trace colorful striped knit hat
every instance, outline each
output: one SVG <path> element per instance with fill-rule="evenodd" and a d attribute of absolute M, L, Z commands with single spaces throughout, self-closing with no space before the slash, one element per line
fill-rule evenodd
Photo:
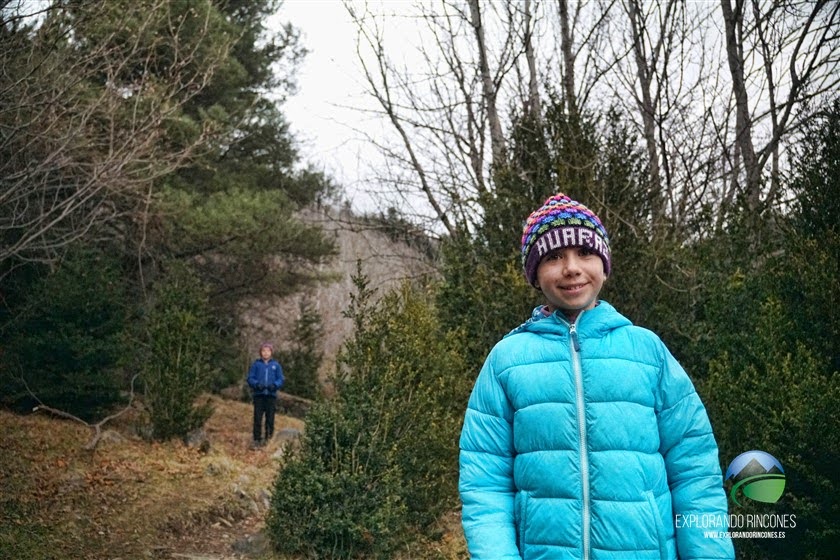
<path fill-rule="evenodd" d="M 527 219 L 524 226 L 521 244 L 522 261 L 526 279 L 532 286 L 536 286 L 537 269 L 542 257 L 555 249 L 569 247 L 586 247 L 592 250 L 602 259 L 605 273 L 608 277 L 611 270 L 611 261 L 608 234 L 597 215 L 584 205 L 571 199 L 564 194 L 559 193 L 546 200 L 542 207 L 533 212 Z"/>

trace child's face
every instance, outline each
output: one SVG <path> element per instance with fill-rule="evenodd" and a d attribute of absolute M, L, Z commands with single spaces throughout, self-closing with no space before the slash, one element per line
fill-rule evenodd
<path fill-rule="evenodd" d="M 566 311 L 578 311 L 594 308 L 598 295 L 606 279 L 601 258 L 589 249 L 578 247 L 556 249 L 548 254 L 540 261 L 537 270 L 537 285 L 548 299 L 550 310 L 559 309 Z"/>
<path fill-rule="evenodd" d="M 272 354 L 272 350 L 268 347 L 264 347 L 260 349 L 260 354 L 263 360 L 267 360 L 271 358 Z"/>

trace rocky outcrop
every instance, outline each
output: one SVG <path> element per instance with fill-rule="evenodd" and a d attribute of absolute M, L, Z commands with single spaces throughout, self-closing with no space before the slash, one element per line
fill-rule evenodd
<path fill-rule="evenodd" d="M 280 348 L 286 348 L 292 340 L 294 323 L 299 316 L 301 299 L 307 297 L 313 302 L 322 320 L 323 334 L 320 348 L 324 357 L 320 372 L 321 380 L 334 370 L 336 356 L 342 344 L 352 333 L 352 323 L 342 315 L 349 303 L 349 296 L 353 291 L 352 276 L 356 274 L 357 262 L 361 263 L 362 271 L 369 281 L 369 285 L 380 296 L 397 287 L 407 279 L 414 279 L 435 274 L 434 268 L 427 255 L 406 243 L 395 241 L 380 227 L 345 212 L 320 211 L 307 213 L 302 216 L 304 221 L 321 225 L 336 242 L 338 254 L 330 263 L 324 265 L 320 272 L 333 279 L 305 292 L 285 298 L 274 298 L 269 301 L 246 301 L 241 310 L 242 342 L 248 356 L 256 356 L 257 348 L 261 341 L 270 340 Z"/>

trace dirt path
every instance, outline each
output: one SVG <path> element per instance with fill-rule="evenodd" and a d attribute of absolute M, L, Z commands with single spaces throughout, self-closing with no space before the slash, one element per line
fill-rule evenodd
<path fill-rule="evenodd" d="M 0 558 L 77 558 L 81 560 L 108 560 L 188 558 L 225 559 L 259 558 L 266 547 L 262 533 L 273 481 L 281 465 L 283 441 L 274 441 L 264 448 L 250 449 L 251 404 L 209 397 L 215 411 L 204 427 L 209 447 L 190 447 L 179 441 L 151 443 L 137 436 L 137 418 L 121 417 L 118 424 L 106 426 L 107 433 L 94 452 L 82 450 L 91 432 L 81 424 L 40 414 L 19 416 L 0 410 L 0 486 L 5 490 L 0 497 Z M 278 414 L 276 421 L 277 433 L 289 437 L 303 430 L 303 421 Z"/>
<path fill-rule="evenodd" d="M 216 401 L 214 414 L 204 426 L 212 449 L 204 469 L 210 475 L 230 469 L 228 498 L 234 501 L 235 506 L 223 505 L 204 519 L 199 514 L 197 523 L 188 523 L 179 531 L 175 531 L 171 542 L 167 543 L 168 553 L 171 558 L 195 560 L 236 560 L 265 557 L 269 545 L 263 531 L 270 502 L 272 483 L 281 464 L 285 445 L 297 439 L 303 428 L 303 421 L 278 414 L 276 418 L 276 437 L 264 447 L 256 448 L 251 445 L 250 430 L 251 403 Z"/>
<path fill-rule="evenodd" d="M 251 403 L 209 397 L 215 411 L 204 427 L 209 446 L 189 446 L 179 441 L 152 443 L 136 435 L 138 420 L 127 415 L 110 427 L 94 453 L 82 450 L 92 433 L 81 424 L 40 414 L 20 416 L 0 410 L 0 529 L 0 558 L 43 560 L 70 558 L 81 560 L 273 560 L 263 531 L 273 483 L 282 464 L 285 444 L 303 431 L 303 421 L 289 416 L 277 415 L 275 440 L 262 448 L 250 449 Z M 467 558 L 457 510 L 441 519 L 440 529 L 444 537 L 422 556 L 415 550 L 402 558 Z"/>

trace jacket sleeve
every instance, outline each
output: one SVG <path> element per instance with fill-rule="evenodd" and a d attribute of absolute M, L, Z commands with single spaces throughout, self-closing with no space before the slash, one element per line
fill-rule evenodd
<path fill-rule="evenodd" d="M 248 386 L 255 390 L 258 383 L 258 372 L 256 362 L 253 362 L 249 369 L 247 380 Z"/>
<path fill-rule="evenodd" d="M 714 531 L 727 531 L 728 506 L 719 464 L 718 449 L 706 411 L 688 375 L 663 344 L 664 357 L 657 397 L 657 414 L 660 439 L 660 452 L 664 459 L 671 493 L 674 515 L 689 516 L 696 513 L 696 519 L 718 519 L 722 525 L 715 527 Z M 733 545 L 729 538 L 714 538 L 707 535 L 708 527 L 686 524 L 676 524 L 676 541 L 678 557 L 683 560 L 734 559 Z"/>
<path fill-rule="evenodd" d="M 492 366 L 492 352 L 480 372 L 468 404 L 460 440 L 460 469 L 459 490 L 463 506 L 462 521 L 469 550 L 472 560 L 501 559 L 520 559 L 515 530 L 513 468 L 514 451 L 513 440 L 513 410 Z"/>

